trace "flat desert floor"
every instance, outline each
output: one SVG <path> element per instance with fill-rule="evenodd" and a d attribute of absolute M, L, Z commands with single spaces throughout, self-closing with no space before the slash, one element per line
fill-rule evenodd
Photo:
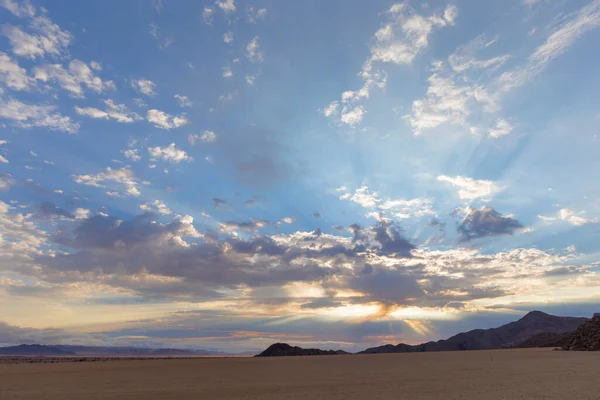
<path fill-rule="evenodd" d="M 213 399 L 218 400 L 241 399 L 340 399 L 374 400 L 379 399 L 560 399 L 566 400 L 600 399 L 600 353 L 570 352 L 553 351 L 548 349 L 512 350 L 376 355 L 293 357 L 279 358 L 254 358 L 131 360 L 84 362 L 0 364 L 0 399 Z"/>

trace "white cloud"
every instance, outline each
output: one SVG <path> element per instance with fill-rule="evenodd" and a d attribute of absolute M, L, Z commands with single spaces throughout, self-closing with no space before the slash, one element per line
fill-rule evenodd
<path fill-rule="evenodd" d="M 351 201 L 365 208 L 375 210 L 367 213 L 367 217 L 372 217 L 379 219 L 385 214 L 397 219 L 406 219 L 414 217 L 421 218 L 427 216 L 433 216 L 437 215 L 433 208 L 433 200 L 425 198 L 417 198 L 409 200 L 401 199 L 391 199 L 383 200 L 380 196 L 378 192 L 372 191 L 365 185 L 357 189 L 353 193 L 348 191 L 346 187 L 337 188 L 336 191 L 341 192 L 340 199 Z"/>
<path fill-rule="evenodd" d="M 233 76 L 233 73 L 230 67 L 223 67 L 222 70 L 222 76 L 225 78 L 229 78 Z"/>
<path fill-rule="evenodd" d="M 266 17 L 268 12 L 266 8 L 261 8 L 257 10 L 256 11 L 254 7 L 249 7 L 247 10 L 247 18 L 249 23 L 257 23 L 258 20 L 264 20 Z"/>
<path fill-rule="evenodd" d="M 252 85 L 255 81 L 256 80 L 256 76 L 250 75 L 246 75 L 245 78 L 246 82 L 248 85 Z"/>
<path fill-rule="evenodd" d="M 139 114 L 132 112 L 123 104 L 116 104 L 111 98 L 104 101 L 107 108 L 105 111 L 98 109 L 99 108 L 87 107 L 82 108 L 76 106 L 75 110 L 77 114 L 86 116 L 97 119 L 113 119 L 120 123 L 130 123 L 144 119 Z"/>
<path fill-rule="evenodd" d="M 137 80 L 132 80 L 132 87 L 138 90 L 142 93 L 146 95 L 151 97 L 155 95 L 156 94 L 155 89 L 156 85 L 150 80 L 144 79 L 139 79 Z"/>
<path fill-rule="evenodd" d="M 496 138 L 510 134 L 513 130 L 514 128 L 509 122 L 504 119 L 501 118 L 496 121 L 496 123 L 494 127 L 490 128 L 489 133 L 490 136 Z"/>
<path fill-rule="evenodd" d="M 123 153 L 125 157 L 134 162 L 136 162 L 142 159 L 142 158 L 139 154 L 139 150 L 137 149 L 129 149 L 125 150 L 122 150 L 122 154 Z"/>
<path fill-rule="evenodd" d="M 215 142 L 217 137 L 215 133 L 211 131 L 207 130 L 200 134 L 192 134 L 188 135 L 188 140 L 191 145 L 195 145 L 198 140 L 199 140 L 206 143 L 211 143 Z"/>
<path fill-rule="evenodd" d="M 152 110 L 148 110 L 146 118 L 149 122 L 153 123 L 157 128 L 164 129 L 173 129 L 178 128 L 188 123 L 188 121 L 184 115 L 177 116 L 173 116 L 162 111 L 154 109 L 150 109 Z"/>
<path fill-rule="evenodd" d="M 10 162 L 4 157 L 4 156 L 0 155 L 0 163 L 4 163 L 5 164 Z"/>
<path fill-rule="evenodd" d="M 238 95 L 239 94 L 238 91 L 234 91 L 219 96 L 219 100 L 223 102 L 230 101 L 234 100 Z"/>
<path fill-rule="evenodd" d="M 93 175 L 74 175 L 73 180 L 80 184 L 96 187 L 104 188 L 104 182 L 113 182 L 125 185 L 127 195 L 138 196 L 141 194 L 137 188 L 138 183 L 131 169 L 127 167 L 123 168 L 113 169 L 108 166 L 104 172 Z"/>
<path fill-rule="evenodd" d="M 229 31 L 223 35 L 223 39 L 225 43 L 229 44 L 233 42 L 233 32 Z"/>
<path fill-rule="evenodd" d="M 175 143 L 171 143 L 168 147 L 162 147 L 158 146 L 149 148 L 148 149 L 149 154 L 155 159 L 161 159 L 169 162 L 178 163 L 182 161 L 186 161 L 189 162 L 193 160 L 192 157 L 188 156 L 186 152 L 182 150 L 176 148 Z"/>
<path fill-rule="evenodd" d="M 262 62 L 263 60 L 263 55 L 259 50 L 259 44 L 260 38 L 257 36 L 250 41 L 246 47 L 246 56 L 253 62 Z"/>
<path fill-rule="evenodd" d="M 185 108 L 191 108 L 193 104 L 191 100 L 186 96 L 175 94 L 174 97 L 178 102 L 180 107 Z"/>
<path fill-rule="evenodd" d="M 148 106 L 142 98 L 134 98 L 133 100 L 137 107 L 138 106 L 140 108 L 147 108 Z"/>
<path fill-rule="evenodd" d="M 458 14 L 458 9 L 454 6 L 448 6 L 445 10 L 443 15 L 432 15 L 428 17 L 424 17 L 420 15 L 406 15 L 404 6 L 400 8 L 395 6 L 390 9 L 391 18 L 391 22 L 379 30 L 375 35 L 377 42 L 371 49 L 371 56 L 366 65 L 365 70 L 369 71 L 373 62 L 390 62 L 396 64 L 411 64 L 418 53 L 428 46 L 428 39 L 435 28 L 454 25 L 455 20 Z"/>
<path fill-rule="evenodd" d="M 150 34 L 155 38 L 159 48 L 160 50 L 167 48 L 173 43 L 172 39 L 167 37 L 162 34 L 157 26 L 153 23 L 149 24 L 150 30 Z"/>
<path fill-rule="evenodd" d="M 327 117 L 331 117 L 337 114 L 338 112 L 339 107 L 339 103 L 338 101 L 334 101 L 328 105 L 323 111 L 323 115 Z"/>
<path fill-rule="evenodd" d="M 0 1 L 0 6 L 6 9 L 18 17 L 34 17 L 36 12 L 34 7 L 29 1 L 25 1 L 5 0 Z"/>
<path fill-rule="evenodd" d="M 204 21 L 207 25 L 211 25 L 213 21 L 214 11 L 214 9 L 209 7 L 205 7 L 203 10 L 202 16 Z"/>
<path fill-rule="evenodd" d="M 79 60 L 72 60 L 69 64 L 68 70 L 64 69 L 60 64 L 47 64 L 34 68 L 33 73 L 35 78 L 43 82 L 56 81 L 61 87 L 77 97 L 83 97 L 83 90 L 82 86 L 84 85 L 89 89 L 97 93 L 100 93 L 106 90 L 115 89 L 114 82 L 110 81 L 103 82 L 100 77 L 96 76 L 91 68 L 86 64 Z"/>
<path fill-rule="evenodd" d="M 388 10 L 389 21 L 374 33 L 375 43 L 370 49 L 371 54 L 364 64 L 360 74 L 364 82 L 362 88 L 356 91 L 348 90 L 342 93 L 341 99 L 344 104 L 358 101 L 369 96 L 372 87 L 384 88 L 387 81 L 387 76 L 383 71 L 374 71 L 374 66 L 379 63 L 411 64 L 415 57 L 428 46 L 429 37 L 435 29 L 453 25 L 458 14 L 458 9 L 454 6 L 448 6 L 442 14 L 436 14 L 426 17 L 409 12 L 409 8 L 397 3 Z M 341 122 L 352 125 L 360 123 L 365 112 L 364 108 L 360 106 L 347 111 L 343 111 L 340 117 Z M 330 118 L 336 116 L 334 112 L 323 113 Z"/>
<path fill-rule="evenodd" d="M 361 122 L 365 114 L 364 107 L 359 105 L 348 111 L 345 106 L 342 112 L 341 118 L 341 122 L 353 126 Z"/>
<path fill-rule="evenodd" d="M 101 71 L 102 69 L 102 67 L 100 63 L 95 61 L 91 61 L 90 63 L 90 67 L 94 70 L 97 71 Z"/>
<path fill-rule="evenodd" d="M 545 42 L 541 45 L 529 56 L 526 64 L 515 69 L 504 73 L 497 79 L 498 90 L 501 92 L 506 92 L 514 88 L 522 86 L 546 68 L 549 62 L 565 53 L 572 44 L 584 34 L 600 25 L 600 0 L 595 0 L 590 3 L 579 10 L 568 15 L 561 19 L 560 25 L 546 38 Z"/>
<path fill-rule="evenodd" d="M 452 177 L 442 175 L 437 177 L 438 181 L 449 183 L 459 188 L 457 193 L 460 199 L 469 201 L 478 199 L 484 201 L 489 201 L 491 199 L 505 188 L 498 186 L 495 182 L 487 180 L 476 180 L 472 178 L 460 176 Z"/>
<path fill-rule="evenodd" d="M 584 217 L 585 212 L 576 212 L 570 209 L 563 208 L 554 216 L 550 217 L 539 215 L 538 214 L 538 218 L 542 220 L 547 222 L 551 222 L 557 220 L 565 221 L 575 226 L 581 226 L 590 223 L 599 223 L 600 219 L 596 218 L 593 219 Z"/>
<path fill-rule="evenodd" d="M 160 213 L 158 214 L 168 215 L 172 213 L 172 212 L 167 206 L 165 203 L 158 200 L 153 200 L 155 201 L 145 203 L 140 205 L 139 208 L 144 211 L 151 212 Z"/>
<path fill-rule="evenodd" d="M 76 133 L 79 129 L 79 124 L 73 121 L 68 116 L 64 116 L 57 112 L 55 106 L 37 105 L 32 105 L 26 104 L 14 99 L 0 99 L 0 118 L 8 119 L 13 121 L 15 125 L 27 129 L 37 127 L 66 132 L 69 133 Z"/>
<path fill-rule="evenodd" d="M 8 38 L 12 47 L 12 51 L 15 55 L 31 59 L 35 59 L 43 57 L 48 54 L 57 56 L 65 52 L 72 39 L 72 35 L 68 31 L 64 31 L 45 16 L 34 16 L 35 11 L 22 14 L 22 16 L 27 16 L 32 18 L 30 22 L 30 28 L 34 33 L 31 34 L 23 31 L 21 28 L 10 25 L 3 25 L 1 29 L 2 34 Z"/>
<path fill-rule="evenodd" d="M 28 75 L 26 70 L 22 68 L 7 55 L 6 53 L 0 52 L 0 84 L 8 88 L 15 90 L 27 90 L 31 88 L 36 82 L 30 77 Z"/>
<path fill-rule="evenodd" d="M 75 219 L 81 220 L 79 219 L 85 219 L 89 218 L 90 212 L 90 210 L 88 209 L 81 208 L 77 208 L 74 213 Z"/>
<path fill-rule="evenodd" d="M 453 71 L 461 73 L 473 69 L 482 69 L 495 70 L 501 66 L 510 59 L 510 56 L 504 55 L 482 60 L 477 59 L 475 55 L 480 50 L 490 47 L 497 40 L 488 40 L 484 35 L 480 35 L 470 42 L 457 48 L 455 52 L 448 57 L 449 63 Z"/>
<path fill-rule="evenodd" d="M 234 0 L 217 0 L 215 3 L 217 6 L 227 13 L 231 13 L 236 12 L 237 8 L 235 4 Z"/>

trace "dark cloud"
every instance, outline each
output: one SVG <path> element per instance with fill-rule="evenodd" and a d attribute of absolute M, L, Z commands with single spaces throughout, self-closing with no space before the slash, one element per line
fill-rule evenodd
<path fill-rule="evenodd" d="M 332 229 L 339 231 L 343 231 L 345 228 L 345 226 L 341 225 L 336 225 L 332 226 Z"/>
<path fill-rule="evenodd" d="M 340 301 L 336 301 L 331 298 L 325 297 L 322 298 L 317 298 L 301 305 L 300 308 L 307 309 L 331 308 L 339 307 L 344 304 Z"/>
<path fill-rule="evenodd" d="M 36 211 L 35 213 L 38 218 L 49 219 L 55 218 L 59 218 L 74 219 L 75 217 L 73 214 L 66 210 L 59 207 L 53 202 L 49 201 L 45 201 L 36 206 Z"/>
<path fill-rule="evenodd" d="M 252 198 L 254 199 L 250 199 L 243 202 L 244 206 L 249 207 L 253 207 L 259 205 L 263 203 L 263 200 L 259 198 Z"/>
<path fill-rule="evenodd" d="M 515 231 L 525 228 L 518 220 L 509 217 L 505 217 L 500 214 L 491 207 L 486 206 L 479 209 L 469 208 L 466 216 L 462 222 L 457 228 L 460 242 L 467 242 L 474 239 L 492 236 L 505 235 L 512 235 Z"/>
<path fill-rule="evenodd" d="M 223 199 L 219 198 L 212 198 L 213 206 L 215 209 L 224 210 L 228 210 L 231 208 L 230 207 L 227 201 Z"/>
<path fill-rule="evenodd" d="M 319 219 L 321 218 L 321 214 L 318 212 L 314 212 L 313 215 L 313 217 Z"/>
<path fill-rule="evenodd" d="M 409 299 L 423 296 L 424 292 L 416 281 L 416 277 L 399 267 L 394 269 L 377 268 L 368 273 L 362 273 L 354 276 L 346 282 L 348 287 L 368 295 L 369 300 L 374 300 L 386 303 L 395 304 L 400 304 L 404 303 Z"/>
<path fill-rule="evenodd" d="M 180 218 L 175 218 L 170 224 L 162 224 L 158 222 L 158 215 L 153 213 L 145 213 L 135 217 L 131 220 L 122 221 L 115 217 L 97 215 L 82 221 L 73 232 L 59 230 L 54 236 L 54 242 L 74 248 L 85 249 L 103 248 L 101 249 L 129 248 L 138 245 L 147 245 L 156 240 L 177 235 L 190 224 Z"/>

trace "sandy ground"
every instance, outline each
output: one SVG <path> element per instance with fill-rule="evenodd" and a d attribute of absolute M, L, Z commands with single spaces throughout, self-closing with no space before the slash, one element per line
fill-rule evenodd
<path fill-rule="evenodd" d="M 174 359 L 162 360 L 138 360 L 91 362 L 68 362 L 48 364 L 0 364 L 0 399 L 213 399 L 217 400 L 242 399 L 358 399 L 362 400 L 393 399 L 559 399 L 567 400 L 588 399 L 600 400 L 600 353 L 564 352 L 541 349 L 381 355 L 327 356 L 272 358 Z"/>

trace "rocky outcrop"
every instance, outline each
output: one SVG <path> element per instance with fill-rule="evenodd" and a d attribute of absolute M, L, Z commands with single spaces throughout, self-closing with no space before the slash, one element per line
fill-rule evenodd
<path fill-rule="evenodd" d="M 591 320 L 583 324 L 572 333 L 564 345 L 562 350 L 575 351 L 600 351 L 600 313 L 596 313 Z"/>
<path fill-rule="evenodd" d="M 290 356 L 302 356 L 325 355 L 335 355 L 350 354 L 342 350 L 329 350 L 313 349 L 311 348 L 305 349 L 295 346 L 291 346 L 285 343 L 275 343 L 261 353 L 254 357 L 267 357 Z"/>

